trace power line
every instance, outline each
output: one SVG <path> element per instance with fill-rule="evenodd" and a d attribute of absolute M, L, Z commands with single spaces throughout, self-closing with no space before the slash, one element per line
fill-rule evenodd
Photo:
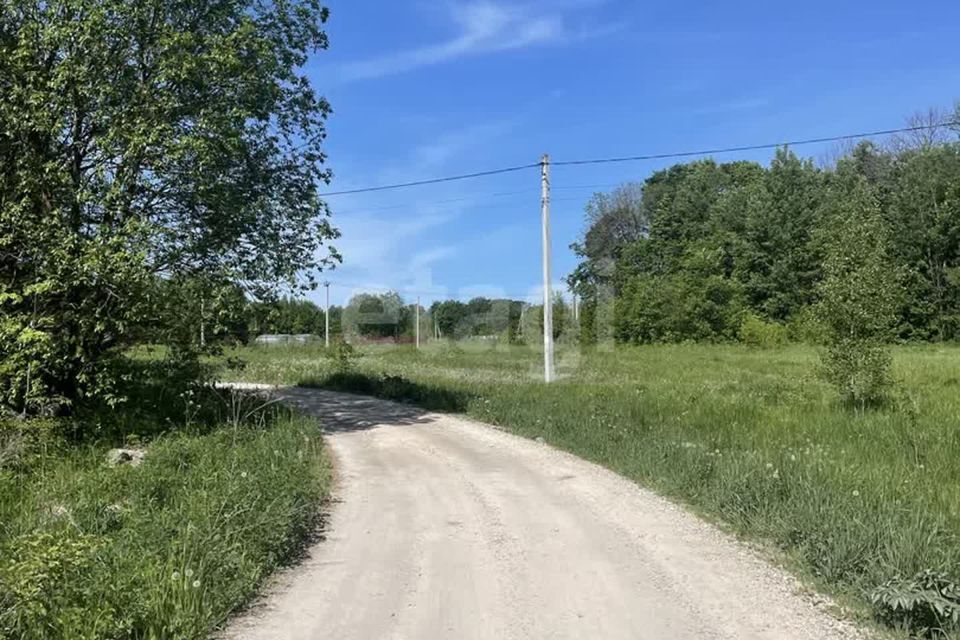
<path fill-rule="evenodd" d="M 334 214 L 341 216 L 388 210 L 397 210 L 401 209 L 412 210 L 417 207 L 428 207 L 436 205 L 477 200 L 476 196 L 469 198 L 457 199 L 420 203 L 420 202 L 396 205 L 389 205 L 381 207 L 358 208 L 341 211 L 332 206 L 331 209 Z M 525 204 L 521 201 L 515 202 L 500 202 L 493 205 L 478 203 L 485 211 L 493 211 L 509 209 L 514 209 Z M 553 198 L 551 202 L 562 202 L 583 201 L 583 197 L 565 197 L 561 198 Z M 490 197 L 501 195 L 527 194 L 527 192 L 515 192 L 511 194 L 490 194 Z M 533 204 L 538 206 L 540 196 L 536 194 L 529 194 L 537 201 Z"/>
<path fill-rule="evenodd" d="M 345 211 L 331 207 L 334 213 L 338 215 L 347 215 L 380 211 L 403 209 L 411 209 L 415 207 L 430 207 L 439 205 L 478 201 L 484 198 L 490 198 L 520 195 L 527 195 L 539 200 L 540 194 L 530 189 L 513 191 L 475 194 L 465 197 L 423 202 L 417 202 L 402 204 L 381 205 L 370 207 L 361 207 L 351 208 Z M 621 185 L 617 183 L 562 186 L 554 186 L 553 190 L 574 190 L 612 188 Z M 553 198 L 553 202 L 580 200 L 577 196 L 568 198 Z"/>
<path fill-rule="evenodd" d="M 960 121 L 949 121 L 940 123 L 833 136 L 751 145 L 737 146 L 689 151 L 595 159 L 573 160 L 552 162 L 552 166 L 568 166 L 619 163 L 637 161 L 666 159 L 770 149 L 786 146 L 798 146 L 904 133 L 947 127 L 960 126 Z M 392 184 L 338 191 L 319 194 L 323 197 L 383 191 L 463 180 L 526 170 L 540 167 L 540 162 L 528 164 L 464 174 Z"/>
<path fill-rule="evenodd" d="M 615 163 L 676 158 L 758 150 L 765 150 L 783 147 L 798 146 L 829 142 L 833 142 L 919 131 L 942 127 L 960 126 L 960 121 L 929 125 L 925 125 L 852 134 L 752 145 L 710 149 L 694 151 L 610 158 L 553 162 L 553 166 L 566 166 Z"/>
<path fill-rule="evenodd" d="M 331 192 L 320 194 L 323 197 L 381 191 L 455 181 L 501 174 L 539 167 L 539 163 L 503 168 L 445 177 L 429 179 L 386 185 L 377 186 Z"/>
<path fill-rule="evenodd" d="M 346 212 L 337 210 L 334 212 L 340 215 L 347 215 L 353 213 L 363 213 L 368 212 L 417 207 L 422 207 L 472 201 L 482 198 L 512 196 L 513 195 L 530 195 L 538 198 L 540 195 L 529 189 L 527 190 L 481 194 L 465 197 L 440 200 L 428 202 L 418 202 L 411 204 L 399 204 L 349 209 Z"/>

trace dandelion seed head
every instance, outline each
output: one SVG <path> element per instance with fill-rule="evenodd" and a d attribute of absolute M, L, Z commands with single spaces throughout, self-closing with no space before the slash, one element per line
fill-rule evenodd
<path fill-rule="evenodd" d="M 194 580 L 192 584 L 193 588 L 199 588 L 201 583 L 200 582 L 199 580 Z"/>

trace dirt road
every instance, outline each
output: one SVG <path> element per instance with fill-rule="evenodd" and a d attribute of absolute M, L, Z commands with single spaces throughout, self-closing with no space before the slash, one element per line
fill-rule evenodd
<path fill-rule="evenodd" d="M 798 591 L 796 583 L 723 534 L 661 498 L 608 471 L 542 444 L 459 418 L 428 413 L 403 405 L 350 395 L 292 388 L 283 394 L 322 419 L 338 468 L 338 489 L 325 540 L 314 547 L 305 563 L 285 574 L 267 598 L 229 628 L 225 637 L 241 640 L 518 639 L 824 639 L 861 637 L 855 630 L 824 613 Z"/>

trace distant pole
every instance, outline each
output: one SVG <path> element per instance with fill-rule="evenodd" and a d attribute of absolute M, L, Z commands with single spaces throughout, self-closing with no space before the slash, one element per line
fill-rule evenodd
<path fill-rule="evenodd" d="M 416 305 L 416 320 L 415 327 L 416 345 L 416 349 L 420 349 L 420 298 L 418 295 Z"/>
<path fill-rule="evenodd" d="M 206 347 L 205 330 L 205 299 L 203 294 L 201 294 L 200 307 L 200 344 L 201 348 Z"/>
<path fill-rule="evenodd" d="M 541 161 L 541 185 L 542 193 L 541 202 L 543 261 L 543 294 L 544 298 L 543 313 L 544 337 L 544 381 L 548 383 L 554 380 L 553 315 L 552 310 L 551 279 L 551 250 L 549 212 L 550 197 L 549 168 L 550 159 L 548 154 L 544 154 Z"/>
<path fill-rule="evenodd" d="M 328 281 L 324 283 L 326 291 L 325 321 L 325 347 L 329 349 L 330 345 L 330 334 L 329 326 L 330 322 L 329 315 L 330 310 L 329 293 L 330 283 Z"/>

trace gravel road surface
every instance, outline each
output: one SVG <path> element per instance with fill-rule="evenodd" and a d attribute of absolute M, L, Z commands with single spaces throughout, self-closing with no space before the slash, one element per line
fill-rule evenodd
<path fill-rule="evenodd" d="M 490 426 L 376 399 L 308 389 L 284 389 L 282 395 L 322 420 L 337 466 L 337 484 L 324 539 L 312 548 L 304 563 L 282 574 L 263 599 L 230 625 L 224 637 L 237 640 L 522 639 L 826 639 L 863 637 L 859 631 L 827 614 L 822 600 L 804 594 L 797 582 L 730 537 L 668 501 L 607 470 L 537 442 L 516 437 Z"/>

